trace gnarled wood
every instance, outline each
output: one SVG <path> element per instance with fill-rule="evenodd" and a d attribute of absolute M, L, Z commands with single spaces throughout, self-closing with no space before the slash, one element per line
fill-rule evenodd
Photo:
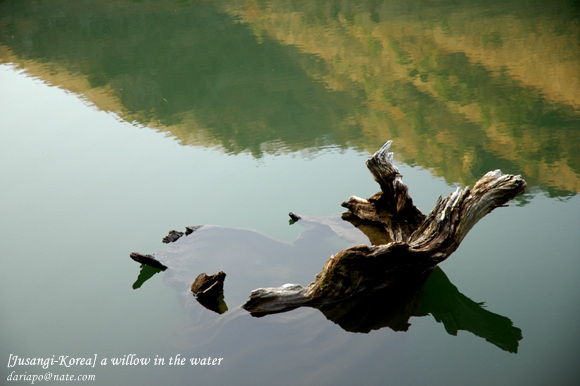
<path fill-rule="evenodd" d="M 131 252 L 130 256 L 133 260 L 142 264 L 144 264 L 153 268 L 159 269 L 164 271 L 168 268 L 166 266 L 160 262 L 153 256 L 148 254 L 144 255 L 136 252 Z"/>
<path fill-rule="evenodd" d="M 363 220 L 383 224 L 387 233 L 392 241 L 405 241 L 423 220 L 425 216 L 419 209 L 415 207 L 411 198 L 408 194 L 408 188 L 402 181 L 402 176 L 397 168 L 393 163 L 393 153 L 388 151 L 393 141 L 389 141 L 365 163 L 373 177 L 379 184 L 382 191 L 375 194 L 366 200 L 353 195 L 348 201 L 342 203 L 342 206 L 348 209 L 356 216 Z"/>
<path fill-rule="evenodd" d="M 263 288 L 252 291 L 250 298 L 242 307 L 254 314 L 280 312 L 302 306 L 317 306 L 346 298 L 363 291 L 380 289 L 399 285 L 428 272 L 454 252 L 471 228 L 488 213 L 524 192 L 527 183 L 519 176 L 505 175 L 498 170 L 488 172 L 472 188 L 458 189 L 445 198 L 440 197 L 434 209 L 426 216 L 415 207 L 398 170 L 393 164 L 393 155 L 388 151 L 391 144 L 390 140 L 367 162 L 367 166 L 383 190 L 366 200 L 354 196 L 342 205 L 361 221 L 386 232 L 392 241 L 385 244 L 368 246 L 360 245 L 343 250 L 330 258 L 312 283 L 305 287 L 297 284 L 287 284 L 277 288 Z"/>

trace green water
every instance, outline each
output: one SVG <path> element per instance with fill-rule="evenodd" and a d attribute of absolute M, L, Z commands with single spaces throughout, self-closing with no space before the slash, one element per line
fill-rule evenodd
<path fill-rule="evenodd" d="M 4 1 L 0 2 L 0 384 L 31 384 L 6 380 L 12 374 L 95 374 L 94 384 L 385 384 L 394 385 L 441 384 L 570 385 L 578 383 L 579 303 L 580 161 L 580 13 L 575 1 L 507 1 L 476 4 L 469 1 L 264 2 L 260 1 Z M 398 307 L 379 297 L 324 312 L 306 308 L 256 319 L 240 308 L 254 288 L 312 281 L 330 255 L 351 244 L 331 232 L 288 224 L 288 212 L 328 218 L 341 212 L 340 203 L 352 195 L 367 197 L 379 190 L 363 162 L 388 139 L 411 195 L 423 213 L 432 209 L 438 196 L 473 183 L 490 169 L 523 175 L 530 189 L 507 208 L 497 209 L 477 224 L 458 249 L 407 303 L 417 307 Z M 198 305 L 185 284 L 199 273 L 227 272 L 225 295 L 228 311 L 220 316 Z M 134 288 L 141 268 L 128 257 L 131 251 L 168 256 L 183 269 L 158 273 Z M 8 366 L 10 354 L 26 357 L 98 357 L 95 367 Z M 187 244 L 164 245 L 161 240 L 168 230 L 209 223 Z M 127 355 L 167 359 L 164 365 L 122 366 L 100 365 L 101 359 Z M 169 357 L 223 357 L 220 366 L 168 365 Z"/>

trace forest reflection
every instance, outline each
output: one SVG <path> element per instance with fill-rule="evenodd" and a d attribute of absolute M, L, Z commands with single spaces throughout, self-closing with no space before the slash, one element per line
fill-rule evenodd
<path fill-rule="evenodd" d="M 256 157 L 329 147 L 373 151 L 388 139 L 396 139 L 399 161 L 429 169 L 449 182 L 471 185 L 490 168 L 523 175 L 528 182 L 554 196 L 570 196 L 580 190 L 580 156 L 577 151 L 580 133 L 580 29 L 578 4 L 572 0 L 559 2 L 514 0 L 485 2 L 412 0 L 404 3 L 395 0 L 350 2 L 328 1 L 311 2 L 263 1 L 94 1 L 38 1 L 0 2 L 0 56 L 2 63 L 9 63 L 46 82 L 77 94 L 93 105 L 127 120 L 170 134 L 183 144 L 218 148 L 229 153 L 249 152 Z"/>

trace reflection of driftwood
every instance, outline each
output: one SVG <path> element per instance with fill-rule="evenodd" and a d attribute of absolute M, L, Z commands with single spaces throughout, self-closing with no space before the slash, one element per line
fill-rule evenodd
<path fill-rule="evenodd" d="M 473 189 L 459 189 L 445 198 L 440 198 L 432 212 L 426 216 L 414 206 L 398 170 L 393 164 L 392 153 L 388 152 L 392 141 L 388 141 L 366 164 L 382 191 L 365 200 L 354 196 L 342 205 L 363 222 L 385 231 L 391 241 L 385 244 L 368 246 L 360 245 L 343 250 L 330 258 L 312 283 L 306 287 L 294 284 L 288 284 L 278 288 L 262 288 L 252 291 L 250 298 L 242 307 L 254 314 L 281 312 L 301 306 L 318 306 L 340 300 L 364 291 L 386 288 L 407 282 L 431 270 L 455 251 L 468 232 L 478 221 L 495 208 L 501 206 L 524 191 L 527 183 L 519 176 L 505 175 L 498 170 L 489 172 L 476 183 Z"/>
<path fill-rule="evenodd" d="M 436 321 L 442 323 L 449 334 L 456 335 L 459 330 L 468 331 L 480 337 L 506 351 L 516 353 L 519 342 L 522 338 L 522 331 L 513 325 L 511 320 L 504 316 L 493 313 L 483 308 L 483 303 L 474 302 L 461 293 L 449 280 L 441 269 L 436 268 L 423 287 L 421 293 L 421 298 L 418 309 L 414 312 L 414 316 L 424 316 L 430 313 Z"/>
<path fill-rule="evenodd" d="M 139 276 L 135 282 L 132 287 L 133 289 L 137 289 L 141 287 L 144 283 L 144 282 L 148 280 L 156 274 L 164 270 L 158 268 L 154 268 L 145 264 L 141 264 Z"/>
<path fill-rule="evenodd" d="M 482 304 L 474 302 L 458 291 L 442 270 L 437 267 L 430 273 L 426 273 L 409 282 L 379 290 L 353 296 L 343 301 L 321 305 L 316 307 L 329 319 L 348 331 L 365 333 L 387 327 L 395 331 L 407 331 L 410 325 L 409 318 L 431 314 L 437 321 L 442 323 L 449 334 L 457 335 L 458 330 L 468 331 L 509 352 L 517 352 L 519 342 L 522 338 L 522 331 L 513 325 L 509 318 L 495 314 L 483 308 Z"/>

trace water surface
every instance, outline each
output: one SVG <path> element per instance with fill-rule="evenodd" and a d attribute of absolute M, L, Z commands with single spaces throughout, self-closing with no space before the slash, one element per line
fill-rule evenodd
<path fill-rule="evenodd" d="M 354 384 L 577 384 L 579 303 L 579 211 L 580 55 L 578 6 L 573 2 L 523 2 L 373 1 L 345 4 L 337 2 L 73 1 L 5 1 L 0 3 L 0 222 L 1 237 L 0 359 L 5 365 L 10 354 L 33 357 L 58 355 L 116 357 L 134 353 L 142 357 L 224 357 L 220 367 L 112 366 L 73 370 L 75 374 L 96 374 L 96 384 L 189 384 L 194 381 L 212 384 Z M 239 308 L 253 288 L 293 282 L 308 285 L 330 255 L 351 244 L 330 231 L 319 232 L 288 222 L 287 212 L 326 218 L 341 213 L 340 203 L 352 195 L 367 197 L 379 190 L 363 162 L 387 140 L 392 139 L 395 159 L 418 207 L 428 213 L 438 196 L 473 183 L 490 169 L 523 175 L 531 188 L 507 208 L 498 208 L 476 226 L 458 249 L 407 303 L 383 306 L 384 299 L 345 305 L 327 312 L 306 308 L 256 319 Z M 134 289 L 141 267 L 128 258 L 131 251 L 166 254 L 192 263 L 180 272 L 193 275 L 227 270 L 225 298 L 229 310 L 220 316 L 200 306 L 167 272 L 155 274 Z M 188 248 L 160 243 L 167 230 L 211 223 Z M 41 369 L 20 367 L 17 372 L 37 373 Z M 6 378 L 13 369 L 2 367 L 1 375 Z"/>

